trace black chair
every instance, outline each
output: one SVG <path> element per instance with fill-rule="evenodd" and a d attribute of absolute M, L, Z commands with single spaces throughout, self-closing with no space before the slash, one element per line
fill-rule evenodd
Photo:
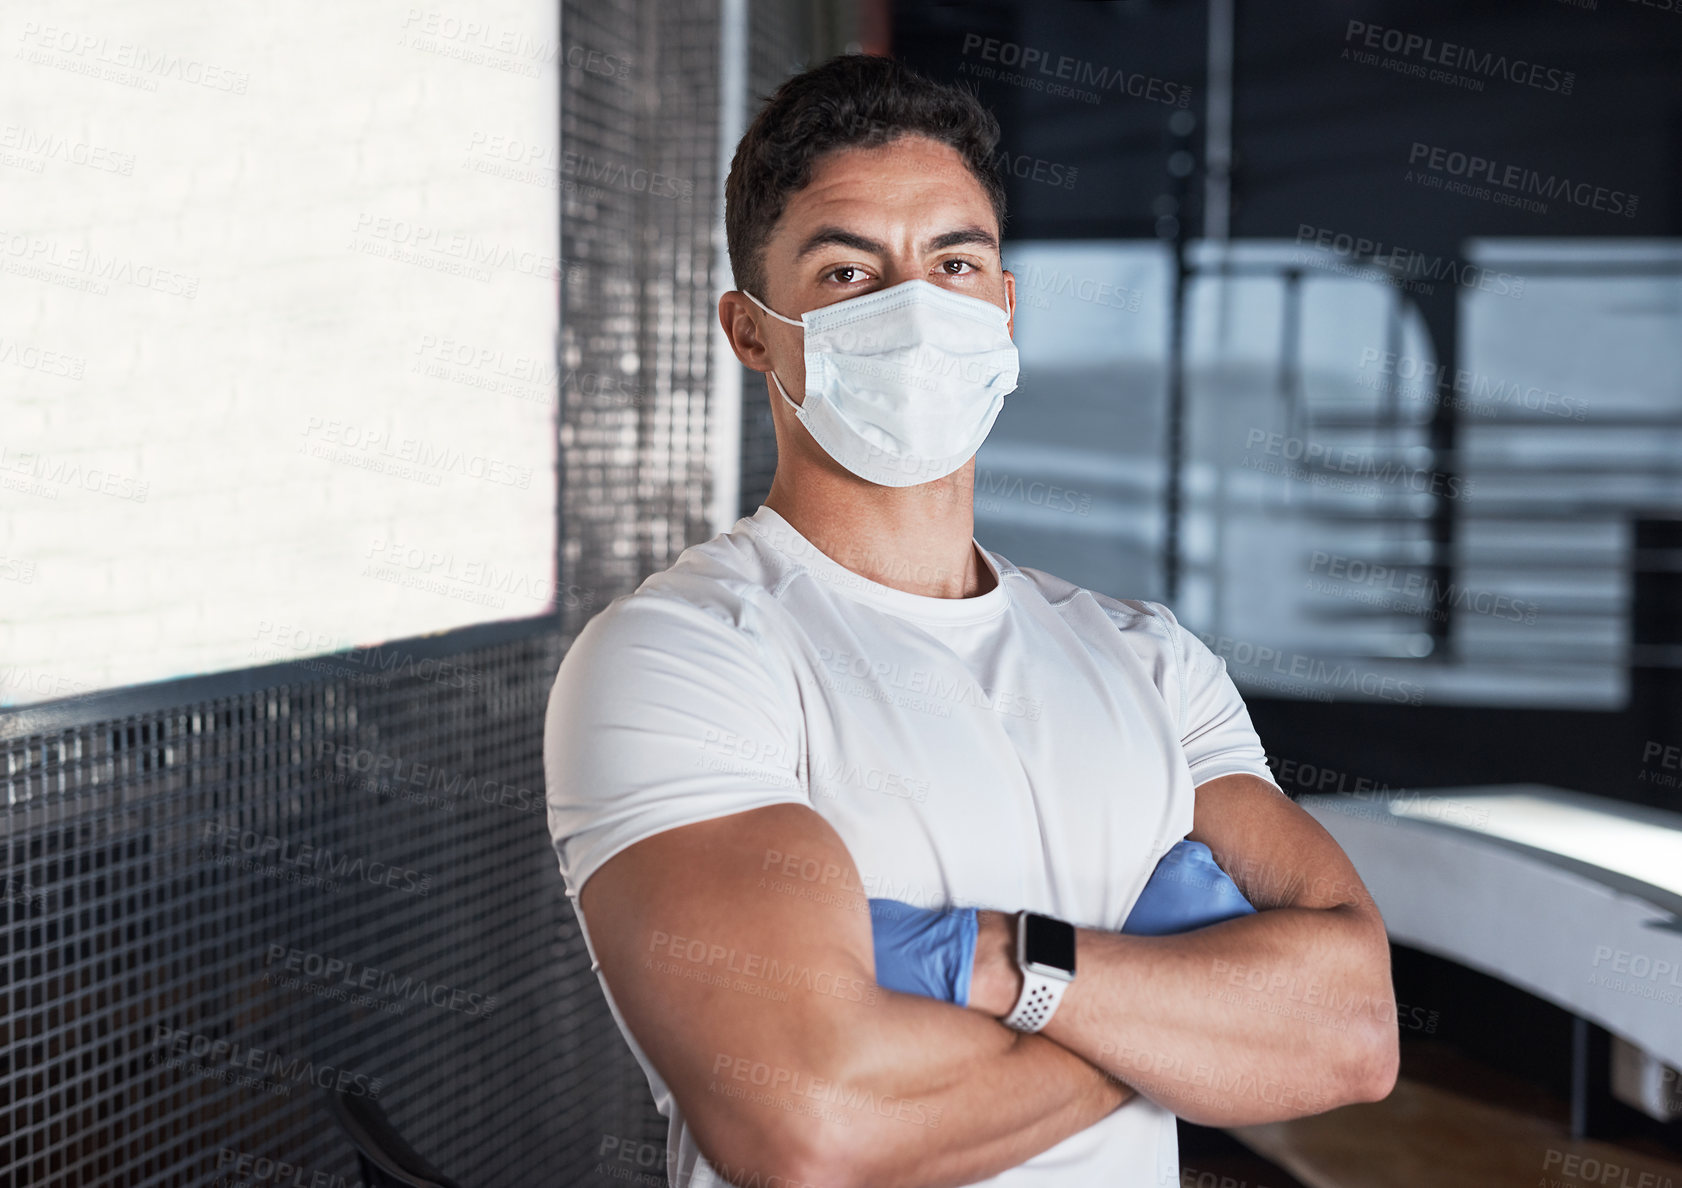
<path fill-rule="evenodd" d="M 372 1099 L 328 1091 L 329 1108 L 357 1151 L 362 1183 L 368 1188 L 462 1188 L 413 1150 L 392 1125 L 382 1109 Z"/>

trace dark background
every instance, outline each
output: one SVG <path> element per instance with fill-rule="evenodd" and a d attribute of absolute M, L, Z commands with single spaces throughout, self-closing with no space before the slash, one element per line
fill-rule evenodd
<path fill-rule="evenodd" d="M 1599 0 L 1592 10 L 1559 3 L 1237 4 L 1235 41 L 1231 233 L 1234 238 L 1294 238 L 1300 225 L 1338 229 L 1428 255 L 1454 259 L 1468 236 L 1650 237 L 1682 234 L 1682 12 L 1623 0 Z M 1067 189 L 1006 176 L 1010 206 L 1007 239 L 1154 238 L 1159 222 L 1153 204 L 1169 191 L 1170 116 L 1180 108 L 1107 90 L 1096 105 L 977 76 L 980 37 L 1192 87 L 1189 110 L 1200 118 L 1207 87 L 1207 7 L 1202 3 L 1142 2 L 931 3 L 901 0 L 892 7 L 892 53 L 931 76 L 971 86 L 1001 120 L 1003 149 L 1078 167 L 1081 184 Z M 1353 772 L 1392 789 L 1536 781 L 1654 805 L 1675 806 L 1676 794 L 1638 780 L 1646 741 L 1682 739 L 1682 702 L 1675 651 L 1649 650 L 1633 658 L 1631 702 L 1622 713 L 1245 698 L 1270 754 L 1324 771 Z M 1640 195 L 1634 218 L 1551 201 L 1546 216 L 1420 188 L 1402 180 L 1415 141 Z M 1569 96 L 1489 76 L 1478 93 L 1345 60 L 1362 42 L 1346 36 L 1354 20 L 1574 73 Z M 1682 644 L 1681 531 L 1662 509 L 1638 541 L 1633 644 Z M 1440 359 L 1452 359 L 1457 337 L 1454 286 L 1442 285 L 1420 302 Z M 1202 227 L 1202 184 L 1192 184 L 1180 215 L 1193 235 Z M 1201 157 L 1201 127 L 1189 141 Z"/>

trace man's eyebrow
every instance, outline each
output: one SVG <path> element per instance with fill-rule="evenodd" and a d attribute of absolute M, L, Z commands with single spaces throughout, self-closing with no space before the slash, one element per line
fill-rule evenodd
<path fill-rule="evenodd" d="M 889 255 L 889 250 L 885 244 L 837 226 L 826 226 L 817 230 L 805 240 L 797 252 L 796 259 L 801 259 L 823 247 L 833 245 L 881 256 Z M 960 245 L 977 244 L 998 251 L 998 240 L 994 234 L 979 226 L 972 225 L 942 233 L 925 241 L 924 251 L 940 251 Z"/>
<path fill-rule="evenodd" d="M 972 225 L 935 236 L 926 243 L 926 251 L 939 251 L 966 244 L 978 244 L 998 251 L 998 241 L 995 235 L 981 227 Z"/>
<path fill-rule="evenodd" d="M 886 245 L 840 227 L 827 226 L 819 229 L 806 239 L 797 252 L 796 259 L 801 259 L 825 246 L 834 245 L 882 256 L 889 254 Z"/>

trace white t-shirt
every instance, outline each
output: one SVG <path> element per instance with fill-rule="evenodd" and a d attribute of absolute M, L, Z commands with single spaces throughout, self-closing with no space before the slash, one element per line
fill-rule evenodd
<path fill-rule="evenodd" d="M 835 828 L 854 858 L 866 894 L 925 906 L 962 905 L 1043 912 L 1085 927 L 1119 930 L 1159 857 L 1191 830 L 1195 785 L 1239 771 L 1273 781 L 1243 702 L 1219 660 L 1161 604 L 1113 599 L 980 549 L 997 582 L 980 596 L 954 599 L 919 596 L 865 579 L 820 552 L 774 510 L 763 506 L 726 532 L 684 551 L 673 565 L 609 604 L 586 625 L 563 660 L 548 705 L 544 746 L 549 826 L 568 894 L 574 897 L 599 866 L 627 846 L 666 829 L 775 803 L 808 804 Z M 1001 1188 L 1179 1184 L 1176 1126 L 1171 1113 L 1139 1097 L 1076 1135 L 983 1183 Z M 671 1093 L 629 1031 L 603 979 L 603 992 L 668 1121 L 668 1174 L 680 1188 L 723 1185 L 702 1156 Z M 824 894 L 825 874 L 795 865 L 765 872 L 786 894 Z M 749 986 L 776 983 L 731 959 L 716 970 Z M 601 974 L 580 912 L 593 969 Z"/>

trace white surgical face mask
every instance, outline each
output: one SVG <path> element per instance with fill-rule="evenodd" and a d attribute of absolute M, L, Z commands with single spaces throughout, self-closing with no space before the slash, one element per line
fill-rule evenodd
<path fill-rule="evenodd" d="M 795 406 L 773 370 L 772 377 L 779 393 L 820 446 L 844 468 L 874 484 L 901 487 L 932 481 L 958 469 L 976 453 L 1018 379 L 1018 354 L 1008 332 L 1008 313 L 991 303 L 917 279 L 805 312 L 799 320 L 776 313 L 749 292 L 747 296 L 774 318 L 803 327 L 806 376 L 804 403 Z"/>

